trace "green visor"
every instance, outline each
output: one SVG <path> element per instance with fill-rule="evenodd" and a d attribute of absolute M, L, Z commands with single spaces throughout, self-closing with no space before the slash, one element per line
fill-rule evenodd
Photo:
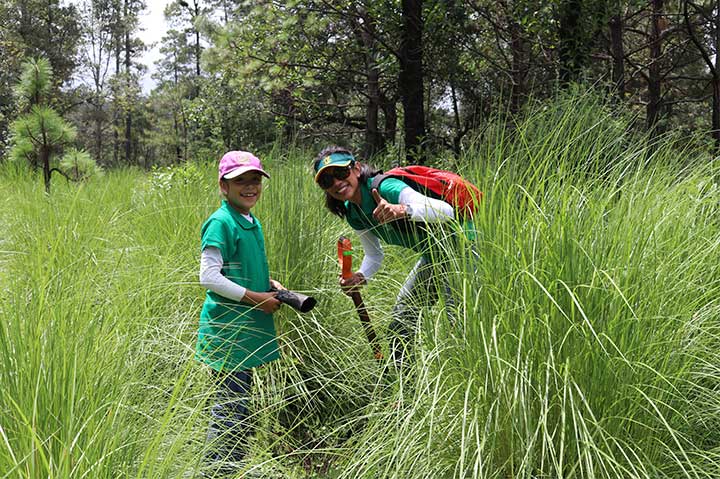
<path fill-rule="evenodd" d="M 324 169 L 331 167 L 345 167 L 354 163 L 355 159 L 351 154 L 344 152 L 337 152 L 326 156 L 315 163 L 315 181 L 317 182 L 319 177 Z"/>

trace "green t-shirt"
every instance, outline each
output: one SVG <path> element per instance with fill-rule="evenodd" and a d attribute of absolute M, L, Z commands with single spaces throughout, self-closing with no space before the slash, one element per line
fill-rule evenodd
<path fill-rule="evenodd" d="M 196 357 L 216 370 L 246 370 L 277 359 L 279 355 L 275 329 L 272 315 L 246 304 L 228 299 L 208 289 L 200 317 L 199 333 L 196 345 Z M 221 252 L 223 260 L 222 274 L 230 280 L 252 291 L 263 292 L 270 289 L 268 264 L 265 251 L 262 227 L 257 218 L 251 223 L 224 200 L 221 207 L 203 224 L 201 250 L 210 246 L 218 248 Z"/>

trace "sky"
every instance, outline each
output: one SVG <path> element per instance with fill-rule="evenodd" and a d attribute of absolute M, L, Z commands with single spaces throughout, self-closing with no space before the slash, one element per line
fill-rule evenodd
<path fill-rule="evenodd" d="M 151 76 L 154 70 L 153 65 L 155 61 L 159 59 L 160 55 L 159 50 L 159 42 L 168 28 L 163 15 L 164 8 L 171 0 L 146 0 L 147 8 L 140 17 L 141 27 L 140 37 L 145 44 L 152 47 L 143 54 L 141 62 L 147 66 L 148 70 L 141 80 L 143 92 L 147 93 L 154 87 L 155 83 Z"/>
<path fill-rule="evenodd" d="M 141 30 L 138 35 L 149 48 L 144 53 L 140 61 L 148 67 L 146 74 L 141 79 L 141 85 L 144 93 L 148 93 L 155 85 L 155 81 L 150 77 L 154 71 L 154 62 L 160 58 L 159 47 L 159 42 L 168 29 L 163 13 L 165 7 L 172 0 L 146 0 L 146 9 L 141 13 L 140 20 Z M 82 0 L 65 0 L 61 3 L 68 4 L 80 4 Z"/>

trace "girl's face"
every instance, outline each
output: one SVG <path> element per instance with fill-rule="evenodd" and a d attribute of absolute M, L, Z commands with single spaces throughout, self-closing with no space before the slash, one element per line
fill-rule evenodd
<path fill-rule="evenodd" d="M 256 171 L 250 171 L 232 179 L 222 179 L 219 183 L 221 191 L 230 205 L 242 214 L 248 215 L 251 208 L 255 206 L 260 197 L 262 190 L 262 181 L 263 175 Z"/>
<path fill-rule="evenodd" d="M 356 162 L 354 165 L 345 167 L 330 167 L 323 170 L 322 176 L 318 182 L 325 191 L 332 197 L 338 200 L 344 201 L 348 200 L 357 204 L 361 204 L 361 191 L 359 185 L 360 166 Z"/>

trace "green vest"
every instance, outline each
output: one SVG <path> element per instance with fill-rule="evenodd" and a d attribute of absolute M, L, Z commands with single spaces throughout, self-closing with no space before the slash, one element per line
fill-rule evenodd
<path fill-rule="evenodd" d="M 196 357 L 216 370 L 246 370 L 277 359 L 279 355 L 273 316 L 249 305 L 223 297 L 208 289 L 200 317 L 199 331 L 196 347 Z M 255 217 L 252 224 L 224 200 L 222 206 L 203 224 L 201 250 L 211 246 L 220 249 L 223 259 L 222 274 L 230 280 L 252 291 L 260 292 L 269 291 L 269 271 L 261 225 Z"/>

